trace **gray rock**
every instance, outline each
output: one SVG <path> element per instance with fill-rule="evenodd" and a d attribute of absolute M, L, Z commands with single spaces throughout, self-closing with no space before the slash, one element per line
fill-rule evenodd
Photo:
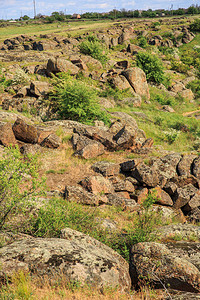
<path fill-rule="evenodd" d="M 148 166 L 143 163 L 139 163 L 132 172 L 131 175 L 133 177 L 136 179 L 142 184 L 149 187 L 156 187 L 159 183 L 159 181 L 158 172 L 152 168 Z"/>
<path fill-rule="evenodd" d="M 181 237 L 182 240 L 189 240 L 191 236 L 194 237 L 196 237 L 197 241 L 200 241 L 200 227 L 195 225 L 187 224 L 178 224 L 174 225 L 169 225 L 161 227 L 160 226 L 159 233 L 161 238 L 164 239 L 172 238 L 172 240 L 174 236 L 178 236 Z"/>
<path fill-rule="evenodd" d="M 127 209 L 127 208 L 134 211 L 139 209 L 139 207 L 135 201 L 136 200 L 130 199 L 128 199 L 117 194 L 118 193 L 115 193 L 111 194 L 107 194 L 108 202 L 107 204 L 113 206 L 118 206 L 122 208 L 123 209 Z"/>
<path fill-rule="evenodd" d="M 184 155 L 180 161 L 177 166 L 178 174 L 182 176 L 183 175 L 191 175 L 192 168 L 192 164 L 194 160 L 197 157 L 194 155 Z"/>
<path fill-rule="evenodd" d="M 65 189 L 65 197 L 67 200 L 68 201 L 73 202 L 80 203 L 88 205 L 97 205 L 99 204 L 99 200 L 98 197 L 93 194 L 88 192 L 81 187 L 79 186 L 66 186 Z"/>
<path fill-rule="evenodd" d="M 96 172 L 101 174 L 106 177 L 118 175 L 120 171 L 120 165 L 118 164 L 113 163 L 105 161 L 101 161 L 94 164 L 93 164 L 91 168 Z"/>
<path fill-rule="evenodd" d="M 51 134 L 47 136 L 40 144 L 42 147 L 53 148 L 58 148 L 62 143 L 61 139 L 56 135 L 55 134 Z"/>
<path fill-rule="evenodd" d="M 192 171 L 193 175 L 199 179 L 200 179 L 200 156 L 196 158 L 193 163 L 193 170 Z"/>
<path fill-rule="evenodd" d="M 36 155 L 37 153 L 41 151 L 41 147 L 39 145 L 35 144 L 34 145 L 30 144 L 25 144 L 20 148 L 20 152 L 24 155 L 26 156 L 30 154 L 32 155 Z"/>
<path fill-rule="evenodd" d="M 200 273 L 197 267 L 196 267 L 188 260 L 182 257 L 180 258 L 172 251 L 166 246 L 162 244 L 151 242 L 145 243 L 139 243 L 133 246 L 131 250 L 130 257 L 130 272 L 133 285 L 143 284 L 147 281 L 148 283 L 152 284 L 156 287 L 161 288 L 163 284 L 173 289 L 190 292 L 200 292 Z"/>
<path fill-rule="evenodd" d="M 192 184 L 189 184 L 182 188 L 177 188 L 177 189 L 174 196 L 173 201 L 174 199 L 174 207 L 177 208 L 181 208 L 187 204 L 193 196 L 197 193 L 198 189 L 193 186 Z"/>
<path fill-rule="evenodd" d="M 45 239 L 37 238 L 22 239 L 14 242 L 4 247 L 0 248 L 0 260 L 2 267 L 0 271 L 1 278 L 8 278 L 20 270 L 27 272 L 40 278 L 44 276 L 52 282 L 61 278 L 67 281 L 79 281 L 83 284 L 89 284 L 98 288 L 101 288 L 109 286 L 113 287 L 119 287 L 120 290 L 125 291 L 129 290 L 130 286 L 130 280 L 127 262 L 117 253 L 107 246 L 92 238 L 79 232 L 69 229 L 62 230 L 62 239 L 52 238 Z"/>

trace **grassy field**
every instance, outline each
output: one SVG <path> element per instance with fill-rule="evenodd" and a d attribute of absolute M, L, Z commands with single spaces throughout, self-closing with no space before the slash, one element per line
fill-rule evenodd
<path fill-rule="evenodd" d="M 113 21 L 107 20 L 101 20 L 96 22 L 92 21 L 88 21 L 70 22 L 59 22 L 47 24 L 48 23 L 42 24 L 33 24 L 23 25 L 23 23 L 19 26 L 15 25 L 11 25 L 7 27 L 0 28 L 0 41 L 4 40 L 7 38 L 11 38 L 22 34 L 33 35 L 47 34 L 54 33 L 63 35 L 67 35 L 69 33 L 71 35 L 79 33 L 81 34 L 88 31 L 88 30 L 92 30 L 104 28 L 104 29 L 108 27 L 113 24 Z"/>

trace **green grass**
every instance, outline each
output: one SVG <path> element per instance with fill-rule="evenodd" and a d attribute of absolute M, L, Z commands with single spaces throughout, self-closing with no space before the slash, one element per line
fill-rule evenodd
<path fill-rule="evenodd" d="M 200 33 L 197 33 L 195 37 L 190 43 L 186 44 L 183 44 L 180 48 L 179 46 L 179 51 L 182 52 L 186 50 L 186 51 L 188 50 L 192 50 L 195 45 L 200 45 Z"/>
<path fill-rule="evenodd" d="M 89 28 L 89 30 L 100 28 L 103 28 L 113 23 L 113 21 L 107 20 L 101 20 L 97 22 L 96 22 L 88 20 L 86 21 L 73 22 L 69 23 L 65 22 L 64 23 L 58 22 L 47 24 L 30 24 L 23 26 L 10 25 L 0 30 L 0 40 L 2 40 L 23 34 L 30 35 L 34 35 L 47 34 L 54 33 L 66 36 L 73 36 L 74 34 L 87 32 Z"/>
<path fill-rule="evenodd" d="M 185 112 L 190 111 L 194 111 L 199 109 L 198 102 L 190 103 L 179 98 L 177 99 L 169 96 L 164 92 L 154 87 L 150 87 L 151 100 L 151 104 L 142 103 L 142 105 L 140 108 L 128 107 L 116 107 L 111 111 L 122 111 L 127 113 L 133 116 L 136 120 L 139 128 L 143 129 L 146 134 L 147 138 L 153 138 L 154 142 L 154 145 L 161 145 L 164 149 L 173 151 L 182 152 L 194 150 L 193 146 L 195 142 L 200 136 L 200 125 L 198 120 L 194 118 L 190 118 L 182 115 Z M 175 111 L 174 113 L 165 112 L 160 110 L 163 104 L 167 104 L 173 107 Z M 146 114 L 147 118 L 145 120 L 135 115 L 132 115 L 131 112 L 142 112 Z"/>

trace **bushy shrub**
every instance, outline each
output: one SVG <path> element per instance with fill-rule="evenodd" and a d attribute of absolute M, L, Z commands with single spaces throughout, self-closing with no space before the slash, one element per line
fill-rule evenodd
<path fill-rule="evenodd" d="M 190 88 L 195 95 L 196 98 L 199 98 L 200 96 L 200 80 L 198 79 L 195 80 L 191 82 L 187 85 L 187 88 Z"/>
<path fill-rule="evenodd" d="M 64 74 L 60 74 L 59 78 L 54 78 L 54 91 L 52 97 L 56 100 L 57 104 L 58 112 L 62 118 L 67 119 L 73 120 L 85 123 L 92 124 L 96 120 L 102 120 L 105 124 L 109 124 L 109 118 L 106 112 L 102 110 L 97 100 L 97 94 L 96 90 L 88 86 L 83 82 L 79 80 L 73 79 L 70 75 Z"/>
<path fill-rule="evenodd" d="M 143 48 L 146 48 L 148 45 L 147 39 L 144 37 L 140 37 L 138 41 L 138 45 Z"/>
<path fill-rule="evenodd" d="M 199 31 L 200 31 L 200 19 L 196 19 L 191 25 L 190 23 L 190 30 L 192 31 L 196 31 L 194 32 Z"/>
<path fill-rule="evenodd" d="M 5 88 L 10 86 L 12 84 L 12 80 L 10 79 L 6 80 L 5 76 L 0 76 L 0 91 L 3 92 Z"/>
<path fill-rule="evenodd" d="M 189 66 L 181 62 L 175 61 L 177 60 L 172 60 L 171 63 L 171 69 L 176 71 L 180 73 L 185 73 L 190 69 Z"/>
<path fill-rule="evenodd" d="M 81 43 L 79 46 L 80 51 L 84 54 L 89 55 L 94 58 L 100 61 L 104 66 L 105 62 L 106 64 L 107 58 L 106 54 L 102 53 L 104 52 L 104 49 L 100 41 L 99 41 L 93 37 L 89 36 L 85 41 L 81 42 Z"/>
<path fill-rule="evenodd" d="M 164 70 L 162 63 L 158 57 L 145 52 L 139 52 L 136 57 L 136 62 L 138 67 L 139 67 L 145 72 L 147 79 L 147 81 L 158 83 L 162 83 L 164 80 L 164 75 L 163 68 Z"/>
<path fill-rule="evenodd" d="M 169 97 L 162 95 L 160 95 L 156 94 L 154 100 L 156 101 L 162 105 L 174 105 L 174 100 L 173 98 L 168 96 Z"/>
<path fill-rule="evenodd" d="M 31 197 L 37 194 L 39 190 L 41 190 L 44 181 L 38 179 L 38 165 L 36 156 L 30 156 L 25 159 L 21 154 L 18 148 L 7 148 L 3 157 L 0 161 L 0 183 L 1 181 L 0 190 L 0 228 L 1 230 L 9 218 L 11 214 L 17 213 L 20 210 L 27 205 L 26 201 Z"/>

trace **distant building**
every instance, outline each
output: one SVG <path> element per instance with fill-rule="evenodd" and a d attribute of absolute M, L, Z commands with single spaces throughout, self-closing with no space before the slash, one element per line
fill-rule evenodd
<path fill-rule="evenodd" d="M 49 16 L 45 15 L 40 15 L 38 16 L 37 17 L 37 18 L 41 19 L 45 19 Z"/>
<path fill-rule="evenodd" d="M 16 20 L 10 20 L 9 23 L 16 23 Z"/>
<path fill-rule="evenodd" d="M 73 14 L 72 17 L 72 19 L 81 19 L 81 18 L 80 14 Z"/>

